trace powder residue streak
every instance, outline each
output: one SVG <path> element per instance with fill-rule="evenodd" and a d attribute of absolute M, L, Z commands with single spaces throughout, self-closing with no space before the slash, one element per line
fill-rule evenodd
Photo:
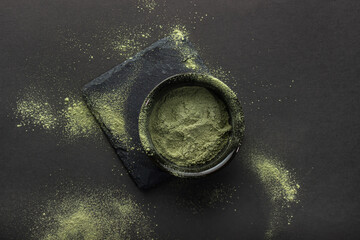
<path fill-rule="evenodd" d="M 250 157 L 250 168 L 256 175 L 259 179 L 270 201 L 271 206 L 267 231 L 266 232 L 266 239 L 272 239 L 283 226 L 291 224 L 293 216 L 291 213 L 291 208 L 295 204 L 299 203 L 298 194 L 300 187 L 292 173 L 283 166 L 283 164 L 274 158 L 265 155 L 260 153 L 253 153 Z"/>

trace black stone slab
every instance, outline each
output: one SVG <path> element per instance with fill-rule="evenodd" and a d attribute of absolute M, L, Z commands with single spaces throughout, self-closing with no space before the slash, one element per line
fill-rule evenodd
<path fill-rule="evenodd" d="M 104 131 L 113 147 L 134 181 L 138 187 L 144 189 L 149 188 L 169 179 L 170 175 L 157 167 L 147 156 L 142 150 L 138 133 L 138 117 L 141 106 L 148 93 L 159 83 L 163 80 L 175 74 L 190 72 L 197 72 L 208 73 L 208 70 L 199 56 L 197 52 L 187 38 L 183 36 L 171 36 L 162 39 L 156 42 L 144 50 L 85 85 L 83 89 L 83 96 L 89 107 Z M 96 106 L 96 101 L 98 97 L 104 94 L 110 94 L 116 90 L 123 91 L 126 96 L 126 101 L 123 103 L 115 98 L 109 99 L 110 105 L 114 106 L 114 101 L 118 101 L 123 106 L 121 114 L 124 116 L 126 130 L 129 137 L 125 138 L 119 138 L 111 130 L 111 122 L 104 120 L 107 109 Z"/>

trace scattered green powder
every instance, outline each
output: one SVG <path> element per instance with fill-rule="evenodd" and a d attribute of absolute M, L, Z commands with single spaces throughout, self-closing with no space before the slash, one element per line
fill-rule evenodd
<path fill-rule="evenodd" d="M 147 10 L 150 14 L 157 6 L 157 4 L 155 0 L 138 0 L 138 4 L 137 8 L 142 11 L 143 11 Z"/>
<path fill-rule="evenodd" d="M 76 51 L 80 56 L 85 57 L 91 62 L 95 59 L 102 59 L 106 60 L 115 59 L 118 61 L 123 61 L 128 58 L 147 47 L 152 43 L 158 39 L 169 36 L 176 36 L 179 41 L 183 38 L 187 37 L 189 33 L 184 25 L 178 24 L 174 24 L 170 22 L 164 24 L 154 23 L 144 23 L 136 25 L 130 25 L 124 24 L 115 27 L 106 25 L 100 22 L 95 25 L 95 28 L 96 33 L 88 37 L 86 42 L 82 41 L 82 36 L 79 36 L 77 33 L 70 30 L 60 30 L 59 33 L 60 34 L 59 39 L 63 39 L 59 45 L 63 46 L 64 50 Z M 82 59 L 78 59 L 71 64 L 68 68 L 76 70 L 76 68 Z M 96 42 L 96 44 L 91 44 L 88 42 Z M 99 56 L 99 49 L 101 54 Z"/>
<path fill-rule="evenodd" d="M 187 166 L 197 164 L 202 164 L 213 159 L 223 148 L 226 144 L 228 140 L 228 135 L 231 128 L 229 121 L 229 116 L 226 108 L 223 102 L 208 90 L 206 88 L 194 86 L 187 86 L 172 90 L 165 94 L 155 105 L 150 116 L 149 125 L 149 129 L 152 140 L 157 150 L 162 156 L 180 166 Z"/>
<path fill-rule="evenodd" d="M 19 121 L 16 127 L 30 127 L 32 130 L 35 127 L 39 127 L 53 133 L 62 133 L 63 140 L 71 141 L 85 137 L 99 137 L 100 130 L 92 115 L 83 101 L 67 97 L 55 104 L 46 99 L 44 95 L 39 95 L 36 88 L 32 87 L 27 90 L 26 94 L 17 101 L 16 107 L 14 110 L 16 116 Z"/>
<path fill-rule="evenodd" d="M 115 29 L 108 29 L 106 33 L 105 32 L 106 39 L 104 39 L 104 42 L 107 42 L 105 49 L 109 48 L 108 49 L 109 51 L 113 51 L 116 55 L 121 56 L 128 58 L 132 56 L 144 48 L 149 44 L 147 40 L 151 37 L 152 32 L 154 31 L 153 27 L 145 28 L 141 25 L 133 27 L 125 26 L 119 27 Z"/>
<path fill-rule="evenodd" d="M 65 119 L 64 124 L 64 132 L 68 139 L 72 139 L 82 137 L 89 137 L 98 135 L 100 131 L 96 122 L 93 116 L 90 112 L 85 103 L 81 100 L 70 100 L 69 98 L 65 98 L 65 104 L 66 102 L 65 108 L 61 111 Z"/>
<path fill-rule="evenodd" d="M 55 129 L 58 124 L 58 120 L 56 116 L 56 112 L 52 106 L 48 103 L 46 98 L 39 96 L 35 93 L 34 95 L 30 94 L 26 94 L 23 98 L 17 101 L 17 107 L 15 111 L 16 116 L 21 119 L 17 126 L 17 127 L 32 126 L 30 127 L 36 126 L 42 128 L 46 130 L 51 130 Z"/>
<path fill-rule="evenodd" d="M 291 212 L 291 206 L 299 202 L 297 195 L 300 187 L 290 172 L 277 160 L 261 154 L 252 154 L 250 164 L 253 171 L 259 178 L 271 202 L 272 208 L 270 213 L 270 217 L 268 225 L 268 229 L 266 232 L 266 238 L 271 239 L 284 224 L 291 224 L 292 217 Z"/>
<path fill-rule="evenodd" d="M 176 25 L 170 28 L 170 35 L 178 44 L 182 41 L 183 41 L 189 36 L 189 32 L 187 30 L 185 26 L 181 25 Z"/>
<path fill-rule="evenodd" d="M 235 78 L 230 74 L 230 71 L 225 70 L 225 69 L 217 64 L 217 66 L 215 67 L 209 67 L 209 68 L 211 75 L 215 76 L 216 78 L 220 79 L 224 82 L 228 84 L 230 84 L 234 87 L 235 87 L 237 82 Z M 208 63 L 207 65 L 209 65 Z"/>
<path fill-rule="evenodd" d="M 133 142 L 127 130 L 126 117 L 126 102 L 128 98 L 130 91 L 135 79 L 138 75 L 142 67 L 139 63 L 131 66 L 134 68 L 131 74 L 130 74 L 124 79 L 124 83 L 121 87 L 115 88 L 110 92 L 95 92 L 91 95 L 89 100 L 92 102 L 92 109 L 99 121 L 103 123 L 108 131 L 112 134 L 113 138 L 116 139 L 117 143 L 123 144 L 127 145 L 123 147 L 125 147 L 129 150 L 134 150 L 136 147 Z"/>
<path fill-rule="evenodd" d="M 110 240 L 129 239 L 153 239 L 154 235 L 154 227 L 149 216 L 144 213 L 139 204 L 135 202 L 131 196 L 121 193 L 113 191 L 103 191 L 101 192 L 82 195 L 78 194 L 58 200 L 49 201 L 49 204 L 41 214 L 39 221 L 35 222 L 36 226 L 31 229 L 33 239 L 48 240 L 59 240 L 82 239 L 91 240 L 106 239 Z"/>
<path fill-rule="evenodd" d="M 228 185 L 220 184 L 218 185 L 217 185 L 207 193 L 210 195 L 208 195 L 209 199 L 208 201 L 208 205 L 212 207 L 217 207 L 221 204 L 222 205 L 225 203 L 229 204 L 231 203 L 232 204 L 235 198 L 235 194 L 237 191 L 237 187 Z M 237 199 L 239 199 L 239 196 L 237 196 Z"/>
<path fill-rule="evenodd" d="M 185 27 L 186 26 L 180 25 L 175 25 L 175 26 L 171 28 L 171 35 L 170 33 L 171 38 L 175 41 L 176 47 L 180 54 L 180 57 L 184 60 L 182 60 L 187 68 L 190 70 L 199 70 L 200 68 L 199 64 L 196 62 L 193 49 L 189 47 L 191 46 L 181 44 L 183 41 L 188 38 L 189 34 L 189 33 Z"/>
<path fill-rule="evenodd" d="M 186 60 L 185 65 L 186 67 L 190 69 L 195 70 L 199 69 L 199 65 L 196 63 L 194 59 L 190 58 Z"/>
<path fill-rule="evenodd" d="M 125 121 L 124 108 L 124 104 L 127 98 L 128 88 L 125 87 L 120 89 L 114 89 L 110 92 L 104 93 L 99 93 L 93 94 L 92 98 L 93 104 L 93 110 L 98 113 L 99 113 L 97 117 L 101 119 L 101 120 L 105 125 L 114 137 L 124 142 L 130 141 L 128 133 L 126 129 Z"/>

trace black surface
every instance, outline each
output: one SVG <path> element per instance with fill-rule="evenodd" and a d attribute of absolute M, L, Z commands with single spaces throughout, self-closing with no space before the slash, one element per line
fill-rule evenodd
<path fill-rule="evenodd" d="M 294 169 L 301 185 L 301 203 L 294 211 L 293 223 L 280 232 L 276 239 L 358 239 L 360 232 L 360 165 L 359 161 L 360 151 L 360 100 L 360 45 L 360 2 L 356 0 L 339 1 L 319 0 L 274 0 L 174 1 L 160 2 L 152 14 L 138 13 L 134 1 L 96 0 L 83 1 L 57 0 L 52 1 L 32 0 L 11 1 L 3 0 L 0 4 L 0 79 L 1 146 L 0 160 L 0 239 L 26 239 L 30 228 L 34 223 L 31 213 L 55 193 L 60 184 L 93 187 L 116 187 L 124 184 L 139 202 L 156 206 L 150 211 L 158 225 L 156 231 L 161 239 L 263 239 L 269 210 L 256 181 L 243 167 L 242 160 L 246 155 L 246 150 L 259 144 L 278 156 L 289 169 Z M 45 92 L 55 96 L 61 95 L 56 90 L 60 85 L 69 89 L 79 89 L 86 83 L 127 59 L 99 48 L 103 42 L 94 40 L 94 35 L 101 36 L 103 28 L 118 27 L 126 24 L 131 27 L 147 23 L 160 23 L 165 25 L 177 21 L 183 22 L 190 30 L 190 40 L 201 48 L 201 57 L 214 65 L 218 64 L 231 71 L 237 82 L 234 88 L 243 103 L 247 129 L 243 148 L 231 164 L 218 173 L 195 182 L 185 182 L 180 189 L 174 187 L 173 182 L 146 192 L 139 191 L 129 177 L 119 175 L 126 172 L 105 139 L 95 142 L 86 139 L 73 144 L 59 144 L 58 137 L 37 129 L 27 132 L 17 127 L 12 112 L 19 90 L 32 85 L 42 86 Z M 211 190 L 216 183 L 240 186 L 237 193 L 240 198 L 223 210 L 205 208 L 198 214 L 176 204 L 177 199 L 197 201 L 199 189 Z M 82 42 L 91 43 L 90 51 L 96 57 L 90 62 L 88 53 L 78 49 L 69 49 L 59 34 L 59 29 L 65 31 L 71 29 Z M 209 14 L 207 20 L 192 24 L 194 12 Z M 149 44 L 159 39 L 155 36 L 145 40 Z"/>
<path fill-rule="evenodd" d="M 154 87 L 167 78 L 176 74 L 191 72 L 208 73 L 207 68 L 186 36 L 175 40 L 171 35 L 154 43 L 134 56 L 85 85 L 83 89 L 83 94 L 89 108 L 90 108 L 128 172 L 139 188 L 146 189 L 153 187 L 169 179 L 170 175 L 157 167 L 146 154 L 142 149 L 141 143 L 139 137 L 138 124 L 138 118 L 141 106 L 147 96 Z M 118 102 L 109 102 L 110 106 L 123 105 L 123 114 L 125 121 L 125 127 L 128 133 L 122 138 L 117 137 L 111 130 L 111 121 L 107 124 L 102 119 L 106 119 L 107 109 L 96 108 L 96 103 L 103 94 L 108 94 L 122 89 L 126 89 L 126 85 L 131 86 L 124 94 L 128 95 L 124 103 Z M 196 69 L 191 69 L 186 66 L 186 62 L 190 57 L 196 64 Z M 109 101 L 117 101 L 110 98 Z"/>

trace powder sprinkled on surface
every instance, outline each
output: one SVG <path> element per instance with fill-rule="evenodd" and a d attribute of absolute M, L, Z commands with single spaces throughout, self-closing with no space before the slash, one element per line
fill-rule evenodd
<path fill-rule="evenodd" d="M 137 9 L 138 7 L 139 11 L 143 11 L 147 10 L 150 14 L 157 6 L 157 4 L 155 0 L 138 0 L 138 4 Z"/>
<path fill-rule="evenodd" d="M 115 88 L 110 91 L 106 92 L 94 92 L 87 98 L 91 103 L 91 107 L 94 114 L 98 121 L 105 126 L 106 130 L 110 132 L 113 137 L 115 144 L 119 144 L 128 150 L 133 150 L 137 147 L 133 143 L 131 138 L 127 130 L 126 117 L 126 102 L 130 93 L 134 80 L 137 76 L 142 68 L 141 64 L 132 65 L 134 71 L 123 80 L 124 82 L 121 87 Z"/>
<path fill-rule="evenodd" d="M 217 64 L 217 66 L 215 67 L 209 67 L 209 68 L 211 75 L 215 76 L 216 78 L 220 79 L 224 82 L 228 84 L 230 84 L 234 87 L 236 86 L 237 82 L 235 78 L 231 75 L 230 71 L 225 70 L 225 69 Z"/>
<path fill-rule="evenodd" d="M 187 86 L 174 89 L 166 93 L 154 106 L 149 119 L 149 130 L 154 146 L 161 155 L 170 161 L 180 166 L 188 166 L 196 164 L 202 164 L 213 159 L 223 148 L 227 142 L 227 138 L 231 127 L 229 123 L 229 116 L 224 103 L 213 94 L 205 88 L 194 86 Z"/>
<path fill-rule="evenodd" d="M 101 113 L 96 115 L 105 125 L 114 137 L 123 142 L 128 142 L 130 141 L 128 133 L 125 126 L 126 122 L 124 115 L 124 104 L 126 100 L 127 96 L 127 90 L 129 90 L 125 87 L 120 89 L 114 89 L 110 92 L 104 93 L 97 93 L 92 95 L 93 103 L 93 109 L 95 113 Z"/>
<path fill-rule="evenodd" d="M 221 204 L 228 203 L 226 204 L 233 203 L 236 197 L 237 187 L 223 184 L 220 184 L 208 192 L 209 196 L 209 200 L 208 202 L 209 206 L 214 207 L 218 206 Z M 239 197 L 240 196 L 237 196 L 237 200 Z"/>
<path fill-rule="evenodd" d="M 33 92 L 25 93 L 23 97 L 18 100 L 16 107 L 14 110 L 16 117 L 21 120 L 17 125 L 17 127 L 23 127 L 28 126 L 32 127 L 36 126 L 46 130 L 52 130 L 56 128 L 58 124 L 58 120 L 56 116 L 56 112 L 52 106 L 48 103 L 48 99 L 32 89 Z"/>
<path fill-rule="evenodd" d="M 196 63 L 194 59 L 190 57 L 190 58 L 187 59 L 185 63 L 185 66 L 189 69 L 194 70 L 198 70 L 200 68 L 198 64 Z"/>
<path fill-rule="evenodd" d="M 170 35 L 175 41 L 179 43 L 189 36 L 189 32 L 188 31 L 184 25 L 178 25 L 180 24 L 173 26 L 170 29 Z"/>
<path fill-rule="evenodd" d="M 81 100 L 74 100 L 67 97 L 63 100 L 65 100 L 65 106 L 63 110 L 62 109 L 62 114 L 64 118 L 64 132 L 66 137 L 71 140 L 76 139 L 82 137 L 87 137 L 96 136 L 101 132 L 93 116 L 90 112 L 85 103 Z"/>
<path fill-rule="evenodd" d="M 284 167 L 280 162 L 275 159 L 262 154 L 256 154 L 252 153 L 250 159 L 250 166 L 252 171 L 256 174 L 264 188 L 269 198 L 272 207 L 269 218 L 268 228 L 265 234 L 267 239 L 271 239 L 283 226 L 291 224 L 292 217 L 291 208 L 294 204 L 299 203 L 298 194 L 300 186 L 296 181 L 291 172 Z"/>
<path fill-rule="evenodd" d="M 191 46 L 181 44 L 184 40 L 188 38 L 189 34 L 189 33 L 185 26 L 181 25 L 176 25 L 171 28 L 171 30 L 170 37 L 174 40 L 176 48 L 178 51 L 182 60 L 187 68 L 190 70 L 200 70 L 200 68 L 199 64 L 197 64 L 194 54 L 193 55 L 194 51 L 189 47 Z"/>
<path fill-rule="evenodd" d="M 36 127 L 58 135 L 59 133 L 62 140 L 70 141 L 74 141 L 80 138 L 89 137 L 97 138 L 100 136 L 101 132 L 94 118 L 83 101 L 67 97 L 61 101 L 57 101 L 54 99 L 49 99 L 44 95 L 39 94 L 39 89 L 32 87 L 24 90 L 25 94 L 18 100 L 14 109 L 14 113 L 19 122 L 17 123 L 17 127 L 25 127 L 33 130 Z"/>
<path fill-rule="evenodd" d="M 92 193 L 82 194 L 76 194 L 51 201 L 41 214 L 39 219 L 31 229 L 33 239 L 50 240 L 57 239 L 61 240 L 70 239 L 85 239 L 89 240 L 106 239 L 112 240 L 125 239 L 153 239 L 154 235 L 154 227 L 150 217 L 143 212 L 140 205 L 134 200 L 132 196 L 116 191 L 107 191 L 97 192 L 93 191 Z"/>
<path fill-rule="evenodd" d="M 98 37 L 105 43 L 104 48 L 105 50 L 110 51 L 111 55 L 116 55 L 116 58 L 123 57 L 127 58 L 133 56 L 137 52 L 143 49 L 149 44 L 148 40 L 151 36 L 154 30 L 153 26 L 145 27 L 143 25 L 139 25 L 131 27 L 125 25 L 116 28 L 112 28 L 105 30 L 101 30 L 104 31 L 102 38 Z"/>

